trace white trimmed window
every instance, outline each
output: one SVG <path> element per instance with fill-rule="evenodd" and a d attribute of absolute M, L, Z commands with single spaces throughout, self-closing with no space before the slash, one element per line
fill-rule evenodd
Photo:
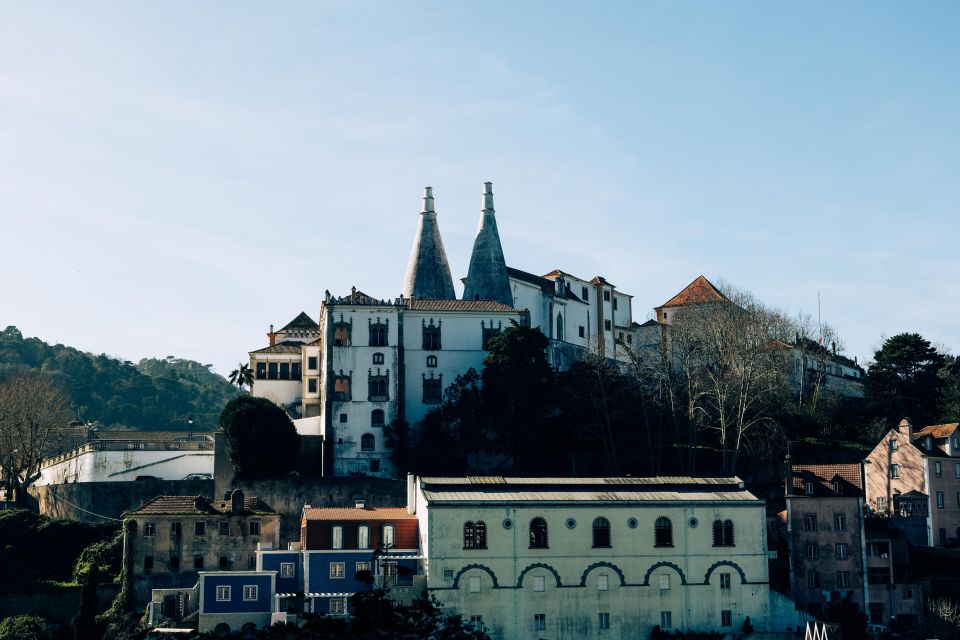
<path fill-rule="evenodd" d="M 598 591 L 607 591 L 609 588 L 609 579 L 608 574 L 599 574 L 598 577 L 597 587 Z"/>
<path fill-rule="evenodd" d="M 365 525 L 358 526 L 358 549 L 365 549 L 369 548 L 369 527 Z"/>
<path fill-rule="evenodd" d="M 391 548 L 394 544 L 394 525 L 384 525 L 383 527 L 382 546 L 385 548 Z"/>
<path fill-rule="evenodd" d="M 546 628 L 545 618 L 545 614 L 540 613 L 534 614 L 534 618 L 533 631 L 544 631 Z"/>
<path fill-rule="evenodd" d="M 661 629 L 672 629 L 672 611 L 661 611 L 661 619 L 660 623 Z"/>
<path fill-rule="evenodd" d="M 285 578 L 290 578 L 295 576 L 295 563 L 280 563 L 280 577 Z"/>
<path fill-rule="evenodd" d="M 243 601 L 256 601 L 258 598 L 258 585 L 244 585 L 243 590 Z"/>
<path fill-rule="evenodd" d="M 731 573 L 720 573 L 720 588 L 723 590 L 729 590 L 731 587 Z"/>
<path fill-rule="evenodd" d="M 329 577 L 332 579 L 341 579 L 345 577 L 345 562 L 331 562 L 330 564 Z"/>
<path fill-rule="evenodd" d="M 535 592 L 545 592 L 545 580 L 544 576 L 534 576 L 533 588 Z"/>
<path fill-rule="evenodd" d="M 332 549 L 343 549 L 343 528 L 340 526 L 334 526 L 332 529 Z"/>
<path fill-rule="evenodd" d="M 355 572 L 358 573 L 362 571 L 370 572 L 371 568 L 370 562 L 356 562 L 355 567 Z"/>
<path fill-rule="evenodd" d="M 219 602 L 230 601 L 231 597 L 231 586 L 217 586 L 216 591 L 216 600 Z"/>
<path fill-rule="evenodd" d="M 481 580 L 479 576 L 473 576 L 469 578 L 469 593 L 480 593 Z"/>
<path fill-rule="evenodd" d="M 346 614 L 346 602 L 345 598 L 339 597 L 334 598 L 330 598 L 329 603 L 329 613 L 332 615 L 341 615 Z"/>
<path fill-rule="evenodd" d="M 660 590 L 670 590 L 670 574 L 662 574 L 659 576 Z"/>

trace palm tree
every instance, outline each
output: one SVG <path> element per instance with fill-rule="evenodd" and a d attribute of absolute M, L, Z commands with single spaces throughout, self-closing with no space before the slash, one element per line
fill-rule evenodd
<path fill-rule="evenodd" d="M 229 375 L 229 382 L 232 384 L 236 384 L 242 391 L 245 386 L 249 386 L 251 390 L 254 383 L 254 377 L 251 369 L 246 363 L 239 363 L 237 369 L 233 370 Z"/>

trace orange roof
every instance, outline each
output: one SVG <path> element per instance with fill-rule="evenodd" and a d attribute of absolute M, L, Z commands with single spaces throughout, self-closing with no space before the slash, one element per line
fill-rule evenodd
<path fill-rule="evenodd" d="M 927 435 L 930 435 L 935 438 L 948 438 L 954 434 L 960 424 L 960 423 L 946 423 L 948 424 L 933 425 L 925 427 L 914 434 L 914 440 Z"/>
<path fill-rule="evenodd" d="M 815 464 L 811 465 L 797 464 L 792 464 L 792 482 L 791 493 L 795 495 L 805 495 L 805 483 L 812 482 L 815 488 L 815 495 L 836 495 L 833 490 L 833 481 L 838 478 L 843 484 L 851 486 L 859 492 L 862 488 L 860 465 L 855 463 L 847 464 Z M 844 491 L 844 495 L 856 495 L 853 491 Z"/>
<path fill-rule="evenodd" d="M 410 515 L 405 507 L 393 508 L 361 508 L 339 507 L 323 507 L 319 508 L 305 508 L 303 512 L 303 520 L 367 521 L 382 520 L 417 520 L 416 516 Z"/>
<path fill-rule="evenodd" d="M 660 307 L 661 308 L 698 304 L 730 301 L 713 284 L 702 275 L 700 275 L 684 289 L 669 300 Z"/>

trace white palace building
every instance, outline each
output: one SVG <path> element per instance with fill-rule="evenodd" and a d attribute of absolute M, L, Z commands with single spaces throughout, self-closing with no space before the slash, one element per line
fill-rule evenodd
<path fill-rule="evenodd" d="M 587 352 L 599 352 L 614 360 L 627 359 L 625 346 L 633 342 L 637 325 L 633 322 L 630 297 L 600 276 L 586 280 L 557 269 L 539 276 L 506 266 L 494 211 L 492 183 L 484 183 L 480 221 L 470 260 L 462 299 L 457 299 L 438 224 L 432 188 L 427 186 L 401 296 L 396 298 L 377 298 L 354 289 L 344 296 L 325 295 L 317 321 L 304 312 L 278 331 L 270 330 L 268 346 L 249 353 L 255 380 L 253 395 L 270 399 L 301 418 L 296 421 L 300 434 L 324 436 L 325 474 L 396 476 L 384 437 L 384 426 L 400 418 L 414 425 L 433 407 L 440 403 L 445 388 L 468 369 L 481 367 L 489 340 L 514 322 L 540 328 L 550 340 L 548 359 L 561 371 Z"/>

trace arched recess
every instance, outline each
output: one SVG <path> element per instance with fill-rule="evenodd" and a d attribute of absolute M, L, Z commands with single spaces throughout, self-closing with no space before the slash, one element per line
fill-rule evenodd
<path fill-rule="evenodd" d="M 620 582 L 620 586 L 625 586 L 626 583 L 624 574 L 620 568 L 613 564 L 608 562 L 598 562 L 588 566 L 583 573 L 580 580 L 580 586 L 585 587 L 589 573 L 596 569 L 603 568 L 608 568 L 618 575 Z"/>
<path fill-rule="evenodd" d="M 647 571 L 643 580 L 643 586 L 649 586 L 649 581 L 650 577 L 655 570 L 659 568 L 665 567 L 675 570 L 680 577 L 682 586 L 688 583 L 683 572 L 679 566 L 670 562 L 663 561 L 653 564 Z"/>
<path fill-rule="evenodd" d="M 549 572 L 554 576 L 557 588 L 562 586 L 560 574 L 551 566 L 543 563 L 536 563 L 530 565 L 523 569 L 518 578 L 517 584 L 517 588 L 523 588 L 523 579 L 528 572 L 535 569 L 544 569 Z"/>
<path fill-rule="evenodd" d="M 711 574 L 717 569 L 723 566 L 731 567 L 739 574 L 742 583 L 746 583 L 747 581 L 745 574 L 741 567 L 732 561 L 724 560 L 716 562 L 708 568 L 704 578 L 704 584 L 709 584 Z"/>
<path fill-rule="evenodd" d="M 493 588 L 499 588 L 499 584 L 496 576 L 490 568 L 484 565 L 478 564 L 470 564 L 462 568 L 456 575 L 454 579 L 452 589 L 458 589 L 460 580 L 463 574 L 471 570 L 476 569 L 487 573 L 491 578 L 493 584 Z"/>

